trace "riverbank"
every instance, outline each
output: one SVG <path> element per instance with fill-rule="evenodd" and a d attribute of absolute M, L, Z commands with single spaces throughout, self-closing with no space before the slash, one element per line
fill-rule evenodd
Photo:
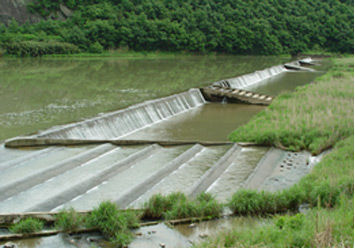
<path fill-rule="evenodd" d="M 294 150 L 307 148 L 317 153 L 326 148 L 335 147 L 314 169 L 311 173 L 302 179 L 299 184 L 274 196 L 274 202 L 287 201 L 291 203 L 302 203 L 308 210 L 293 216 L 276 216 L 271 223 L 256 229 L 246 229 L 242 231 L 233 231 L 221 232 L 207 242 L 196 246 L 205 248 L 210 247 L 353 247 L 354 233 L 353 219 L 354 175 L 353 97 L 353 58 L 338 58 L 333 60 L 334 64 L 327 74 L 320 78 L 312 85 L 300 87 L 293 93 L 283 94 L 274 101 L 272 105 L 258 115 L 246 125 L 238 129 L 231 135 L 231 139 L 273 144 Z M 254 194 L 250 202 L 259 198 L 265 202 L 264 193 Z M 294 142 L 287 142 L 291 136 Z M 259 211 L 265 207 L 263 203 L 261 207 Z M 250 210 L 249 215 L 255 212 Z"/>
<path fill-rule="evenodd" d="M 230 140 L 237 142 L 253 142 L 265 145 L 273 145 L 280 148 L 293 151 L 308 150 L 314 154 L 318 154 L 323 151 L 333 146 L 336 142 L 345 138 L 353 133 L 353 115 L 354 111 L 353 100 L 353 93 L 354 89 L 353 80 L 353 65 L 350 57 L 341 59 L 335 59 L 333 67 L 322 77 L 317 79 L 315 83 L 298 88 L 295 92 L 282 94 L 275 99 L 269 108 L 255 116 L 248 124 L 235 130 L 230 136 Z"/>
<path fill-rule="evenodd" d="M 126 49 L 111 49 L 109 50 L 104 50 L 98 53 L 87 52 L 69 53 L 63 54 L 59 53 L 51 54 L 44 54 L 38 57 L 37 58 L 88 58 L 134 58 L 168 58 L 191 57 L 217 57 L 226 56 L 233 57 L 237 56 L 229 53 L 209 52 L 200 53 L 202 52 L 177 51 L 173 52 L 167 51 L 137 51 Z M 290 59 L 293 57 L 289 54 L 281 54 L 277 55 L 257 55 L 260 57 L 276 57 L 286 59 Z M 10 54 L 6 54 L 3 50 L 3 53 L 0 49 L 0 57 L 7 58 L 18 58 L 22 56 Z M 254 56 L 256 55 L 236 55 L 240 57 L 247 57 Z M 323 54 L 323 52 L 315 52 L 316 56 L 319 54 Z M 325 52 L 328 57 L 333 53 Z M 31 56 L 23 56 L 26 58 L 36 58 Z M 303 57 L 310 57 L 308 55 Z"/>

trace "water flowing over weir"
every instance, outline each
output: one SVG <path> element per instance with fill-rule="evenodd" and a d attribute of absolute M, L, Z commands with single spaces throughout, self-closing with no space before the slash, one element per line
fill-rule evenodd
<path fill-rule="evenodd" d="M 86 120 L 81 122 L 59 127 L 52 130 L 45 131 L 36 136 L 39 138 L 72 139 L 107 139 L 118 138 L 148 126 L 185 112 L 206 103 L 201 93 L 198 89 L 190 89 L 189 91 L 163 98 L 144 102 L 130 107 L 129 108 L 106 114 L 95 118 Z"/>
<path fill-rule="evenodd" d="M 241 89 L 245 89 L 251 86 L 273 77 L 287 71 L 287 69 L 283 66 L 285 65 L 278 65 L 270 68 L 264 69 L 265 70 L 256 71 L 252 73 L 233 78 L 228 79 L 216 82 L 214 85 L 228 86 L 234 88 Z"/>

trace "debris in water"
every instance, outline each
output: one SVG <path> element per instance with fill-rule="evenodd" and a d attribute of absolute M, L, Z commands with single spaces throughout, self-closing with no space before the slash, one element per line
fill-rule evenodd
<path fill-rule="evenodd" d="M 199 234 L 200 239 L 201 238 L 205 238 L 208 237 L 208 234 L 204 233 L 203 233 Z"/>
<path fill-rule="evenodd" d="M 17 245 L 15 243 L 11 242 L 8 242 L 4 244 L 3 248 L 17 248 Z"/>

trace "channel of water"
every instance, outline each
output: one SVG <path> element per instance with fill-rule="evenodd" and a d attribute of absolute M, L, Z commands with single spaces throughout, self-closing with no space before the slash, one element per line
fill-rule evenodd
<path fill-rule="evenodd" d="M 136 188 L 126 187 L 132 179 L 144 184 L 153 177 L 152 171 L 163 171 L 163 167 L 168 161 L 172 161 L 192 149 L 196 150 L 192 158 L 180 164 L 175 172 L 156 182 L 154 187 L 130 205 L 138 206 L 152 194 L 162 192 L 166 193 L 179 190 L 184 191 L 186 185 L 194 186 L 194 182 L 210 169 L 217 161 L 230 147 L 191 147 L 185 146 L 177 149 L 157 147 L 143 147 L 145 163 L 140 164 L 135 162 L 115 178 L 110 177 L 95 184 L 81 190 L 83 194 L 70 197 L 59 206 L 57 201 L 51 205 L 52 198 L 45 199 L 44 203 L 33 203 L 33 205 L 23 207 L 18 203 L 41 197 L 43 193 L 38 186 L 23 193 L 21 197 L 7 198 L 13 204 L 0 204 L 0 209 L 6 210 L 7 206 L 19 206 L 18 211 L 35 210 L 40 207 L 52 209 L 59 209 L 63 207 L 75 206 L 79 209 L 90 209 L 95 206 L 97 200 L 118 199 Z M 212 140 L 226 140 L 229 133 L 239 126 L 247 122 L 251 117 L 264 108 L 259 106 L 228 104 L 202 103 L 194 98 L 195 105 L 181 100 L 178 105 L 184 106 L 176 110 L 185 114 L 176 114 L 169 106 L 162 107 L 158 119 L 159 124 L 153 125 L 141 125 L 136 132 L 128 131 L 124 132 L 125 138 L 129 139 Z M 233 162 L 227 165 L 225 172 L 220 175 L 218 180 L 207 188 L 207 191 L 214 193 L 222 201 L 226 200 L 234 190 L 238 188 L 256 166 L 261 157 L 267 153 L 267 149 L 254 147 L 237 151 L 238 163 Z M 25 158 L 27 151 L 10 150 L 0 150 L 3 154 L 0 163 L 0 168 L 6 169 L 4 176 L 22 174 L 24 179 L 32 172 L 26 172 L 26 167 L 36 171 L 45 171 L 44 165 L 52 162 L 59 161 L 68 155 L 66 148 L 48 148 L 44 150 L 35 151 L 38 157 L 44 156 L 40 164 L 34 160 L 31 168 Z M 254 84 L 245 88 L 272 95 L 277 95 L 283 90 L 293 90 L 295 87 L 309 83 L 324 70 L 320 65 L 317 72 L 283 72 L 258 84 Z M 122 148 L 116 148 L 105 145 L 101 148 L 92 149 L 102 149 L 100 164 L 100 170 L 105 169 L 112 170 L 113 166 L 111 161 L 129 157 L 142 151 L 142 147 Z M 81 173 L 80 167 L 71 169 L 70 174 L 55 177 L 49 176 L 43 187 L 47 188 L 47 193 L 55 190 L 58 182 L 73 182 L 65 186 L 69 189 L 75 186 L 76 179 Z M 28 241 L 36 243 L 35 247 L 41 247 L 51 239 L 54 247 L 73 247 L 73 242 L 80 243 L 85 247 L 82 237 L 74 240 L 63 235 L 54 238 L 35 239 L 38 241 Z M 163 233 L 173 233 L 178 236 L 184 247 L 188 247 L 187 237 L 182 230 L 179 235 L 163 226 L 151 227 L 158 229 L 159 237 L 144 235 L 141 245 L 152 240 L 159 241 L 165 236 L 173 237 Z M 95 173 L 97 164 L 89 161 L 81 166 L 85 166 L 86 170 L 85 174 L 91 182 L 93 178 L 87 173 Z M 92 151 L 90 147 L 69 149 L 73 156 Z M 50 136 L 63 128 L 59 127 L 39 133 L 39 137 Z M 67 137 L 78 137 L 83 138 L 83 136 L 72 136 L 71 132 Z M 143 247 L 133 243 L 131 247 Z M 109 195 L 103 195 L 99 192 L 107 192 Z M 25 248 L 26 241 L 21 241 Z M 62 164 L 52 166 L 59 168 Z M 230 175 L 238 175 L 238 179 Z M 122 179 L 128 179 L 127 184 Z M 118 187 L 123 190 L 115 191 Z M 97 131 L 100 135 L 104 132 Z M 14 163 L 18 168 L 13 168 Z M 78 171 L 77 177 L 74 170 Z M 137 115 L 142 117 L 142 113 Z M 102 137 L 93 135 L 97 138 Z M 52 189 L 48 186 L 53 185 Z M 7 186 L 6 182 L 3 186 Z"/>

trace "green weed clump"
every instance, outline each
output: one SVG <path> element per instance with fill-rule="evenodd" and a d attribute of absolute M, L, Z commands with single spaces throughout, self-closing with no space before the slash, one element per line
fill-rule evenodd
<path fill-rule="evenodd" d="M 258 114 L 247 124 L 234 131 L 229 137 L 230 140 L 237 142 L 244 141 L 253 142 L 266 145 L 273 145 L 280 148 L 293 151 L 308 150 L 314 154 L 318 154 L 324 150 L 334 146 L 336 142 L 345 138 L 354 133 L 354 94 L 353 63 L 347 58 L 344 60 L 335 60 L 333 68 L 323 77 L 313 84 L 297 88 L 295 92 L 282 94 L 276 98 L 270 106 Z"/>
<path fill-rule="evenodd" d="M 178 192 L 165 196 L 159 195 L 161 194 L 153 195 L 144 205 L 145 212 L 144 214 L 145 218 L 162 219 L 160 218 L 169 219 L 179 219 L 193 217 L 206 217 L 211 218 L 218 217 L 222 213 L 223 207 L 212 195 L 205 193 L 200 194 L 196 199 L 192 200 L 188 199 L 183 193 Z"/>
<path fill-rule="evenodd" d="M 44 225 L 43 221 L 33 218 L 30 217 L 19 221 L 19 222 L 13 225 L 9 228 L 10 232 L 15 233 L 24 233 L 22 234 L 28 233 L 32 233 L 40 231 L 43 229 Z"/>
<path fill-rule="evenodd" d="M 288 203 L 284 193 L 274 193 L 262 191 L 260 192 L 253 190 L 243 189 L 236 192 L 232 197 L 227 206 L 237 215 L 258 215 L 273 214 L 287 210 Z"/>
<path fill-rule="evenodd" d="M 81 227 L 85 225 L 85 217 L 79 214 L 72 208 L 67 211 L 61 211 L 56 217 L 55 221 L 55 225 L 56 229 L 62 230 L 66 232 L 69 231 L 75 231 L 79 229 Z"/>
<path fill-rule="evenodd" d="M 172 195 L 169 197 L 164 196 L 160 194 L 156 194 L 151 197 L 148 201 L 144 203 L 144 210 L 145 208 L 144 216 L 147 218 L 158 219 L 162 218 L 163 214 L 172 208 L 173 202 Z"/>
<path fill-rule="evenodd" d="M 121 211 L 118 208 L 114 203 L 107 201 L 100 203 L 98 208 L 94 209 L 87 219 L 87 222 L 90 227 L 97 228 L 103 233 L 103 235 L 110 239 L 110 242 L 116 247 L 123 247 L 127 245 L 132 241 L 133 235 L 130 230 L 130 228 L 136 228 L 138 225 L 138 219 L 134 214 Z"/>

